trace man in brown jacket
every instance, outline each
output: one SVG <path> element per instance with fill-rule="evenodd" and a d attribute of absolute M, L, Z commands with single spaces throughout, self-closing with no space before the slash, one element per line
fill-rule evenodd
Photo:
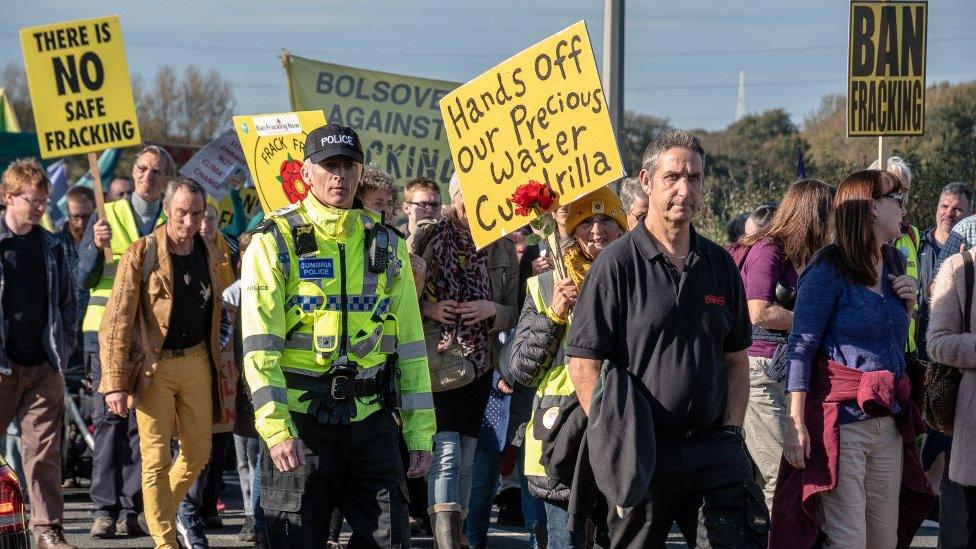
<path fill-rule="evenodd" d="M 157 548 L 177 549 L 177 530 L 188 548 L 207 547 L 199 524 L 173 524 L 178 504 L 209 459 L 213 424 L 222 409 L 219 373 L 219 338 L 220 302 L 213 297 L 221 295 L 216 252 L 198 235 L 205 208 L 205 191 L 189 178 L 170 181 L 163 203 L 168 221 L 151 234 L 136 241 L 121 259 L 99 336 L 102 376 L 99 388 L 110 411 L 122 416 L 135 407 L 142 455 L 142 483 L 146 521 Z M 174 463 L 171 458 L 170 441 L 178 423 L 180 452 Z"/>

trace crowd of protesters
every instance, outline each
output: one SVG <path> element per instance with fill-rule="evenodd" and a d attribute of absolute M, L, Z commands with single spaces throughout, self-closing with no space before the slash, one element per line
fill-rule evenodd
<path fill-rule="evenodd" d="M 705 153 L 697 136 L 667 127 L 646 146 L 638 176 L 621 180 L 618 194 L 606 187 L 553 210 L 557 238 L 554 247 L 525 229 L 479 250 L 474 244 L 457 175 L 446 190 L 427 178 L 408 181 L 400 198 L 393 176 L 366 165 L 356 186 L 358 201 L 405 239 L 422 321 L 436 423 L 430 468 L 421 478 L 403 478 L 404 502 L 412 535 L 428 531 L 439 547 L 487 547 L 492 503 L 514 486 L 516 520 L 529 530 L 533 547 L 663 547 L 675 525 L 691 547 L 906 547 L 926 517 L 937 520 L 942 547 L 976 547 L 976 337 L 972 329 L 976 224 L 973 190 L 964 182 L 947 185 L 933 206 L 936 226 L 922 231 L 906 222 L 912 172 L 898 157 L 832 183 L 799 178 L 780 199 L 731 220 L 724 248 L 696 231 L 694 220 L 704 207 Z M 92 392 L 94 441 L 90 489 L 93 538 L 151 535 L 157 547 L 208 547 L 206 530 L 221 525 L 217 503 L 225 467 L 236 465 L 246 515 L 240 540 L 268 548 L 262 490 L 264 465 L 250 388 L 243 376 L 241 258 L 254 232 L 221 232 L 218 205 L 193 179 L 180 178 L 167 150 L 150 145 L 136 153 L 131 176 L 109 181 L 104 218 L 95 212 L 94 192 L 81 186 L 68 190 L 64 225 L 54 234 L 40 227 L 51 186 L 44 169 L 34 160 L 15 161 L 3 172 L 0 232 L 0 428 L 18 423 L 35 546 L 65 549 L 61 484 L 65 394 Z M 922 422 L 918 394 L 929 359 L 962 371 L 952 436 Z M 322 544 L 337 548 L 344 515 L 335 509 Z M 402 471 L 420 470 L 401 439 Z"/>

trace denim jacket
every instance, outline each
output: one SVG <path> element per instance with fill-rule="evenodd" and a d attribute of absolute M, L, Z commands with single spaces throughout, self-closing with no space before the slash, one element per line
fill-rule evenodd
<path fill-rule="evenodd" d="M 77 341 L 78 320 L 77 301 L 74 279 L 67 264 L 65 252 L 61 244 L 53 234 L 42 228 L 43 236 L 48 302 L 47 322 L 43 334 L 43 344 L 50 364 L 60 372 L 64 372 Z M 8 335 L 8 325 L 0 306 L 0 374 L 11 374 L 10 362 L 6 353 L 6 343 Z M 17 291 L 16 281 L 8 280 L 0 263 L 0 301 L 7 290 Z M 6 224 L 3 214 L 4 210 L 0 209 L 0 242 L 13 235 Z"/>

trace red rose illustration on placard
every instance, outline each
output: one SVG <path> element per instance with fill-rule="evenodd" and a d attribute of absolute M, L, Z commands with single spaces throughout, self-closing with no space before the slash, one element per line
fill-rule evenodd
<path fill-rule="evenodd" d="M 293 159 L 289 152 L 287 161 L 282 162 L 279 171 L 280 175 L 275 178 L 282 184 L 283 191 L 290 203 L 294 203 L 304 199 L 307 195 L 310 188 L 302 179 L 301 171 L 302 167 L 302 162 Z"/>

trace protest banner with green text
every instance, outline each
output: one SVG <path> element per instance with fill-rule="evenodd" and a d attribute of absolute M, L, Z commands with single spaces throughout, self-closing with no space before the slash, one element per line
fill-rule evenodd
<path fill-rule="evenodd" d="M 453 170 L 449 146 L 438 106 L 441 99 L 457 87 L 457 83 L 413 77 L 330 64 L 286 54 L 285 63 L 289 85 L 291 105 L 294 110 L 323 109 L 329 121 L 351 127 L 357 131 L 362 142 L 366 161 L 389 173 L 402 184 L 415 177 L 425 177 L 441 184 L 444 197 Z"/>
<path fill-rule="evenodd" d="M 544 212 L 531 212 L 526 216 L 516 215 L 511 199 L 517 188 L 530 181 L 542 182 L 557 194 L 558 204 L 567 204 L 623 176 L 622 164 L 585 23 L 580 21 L 521 52 L 452 92 L 442 100 L 440 105 L 475 245 L 481 248 L 525 225 Z"/>
<path fill-rule="evenodd" d="M 927 1 L 884 1 L 851 1 L 848 74 L 847 129 L 849 137 L 866 136 L 918 136 L 924 133 L 926 56 L 927 38 Z"/>
<path fill-rule="evenodd" d="M 326 123 L 324 113 L 319 110 L 272 114 L 236 116 L 232 118 L 258 196 L 265 213 L 270 213 L 289 204 L 302 200 L 307 194 L 309 187 L 302 179 L 301 170 L 303 161 L 305 140 L 308 133 Z"/>

